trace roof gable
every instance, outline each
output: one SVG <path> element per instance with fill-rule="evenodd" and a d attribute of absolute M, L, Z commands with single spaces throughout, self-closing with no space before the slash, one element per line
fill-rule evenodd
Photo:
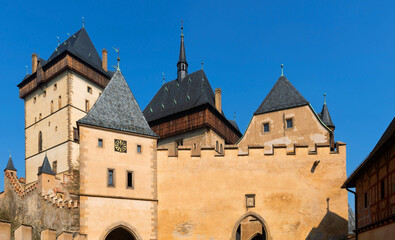
<path fill-rule="evenodd" d="M 254 115 L 262 114 L 264 113 L 276 111 L 301 106 L 308 105 L 309 103 L 299 92 L 290 82 L 285 76 L 281 76 L 277 81 L 269 93 L 255 112 Z"/>
<path fill-rule="evenodd" d="M 187 75 L 181 80 L 174 80 L 163 84 L 152 100 L 150 102 L 143 111 L 144 115 L 149 122 L 165 117 L 206 104 L 208 104 L 215 108 L 215 96 L 210 84 L 203 70 L 199 70 Z"/>
<path fill-rule="evenodd" d="M 131 91 L 120 70 L 117 70 L 108 84 L 92 108 L 85 117 L 79 120 L 78 123 L 102 127 L 117 130 L 152 136 L 156 137 L 156 134 L 152 131 L 147 122 Z"/>

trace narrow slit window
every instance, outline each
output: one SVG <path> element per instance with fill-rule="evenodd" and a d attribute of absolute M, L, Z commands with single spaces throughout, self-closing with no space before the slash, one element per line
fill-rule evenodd
<path fill-rule="evenodd" d="M 57 174 L 57 161 L 53 161 L 52 165 L 52 169 L 55 174 Z"/>
<path fill-rule="evenodd" d="M 58 90 L 57 89 L 57 84 L 55 82 L 54 87 L 54 91 Z"/>
<path fill-rule="evenodd" d="M 385 183 L 383 179 L 381 182 L 381 200 L 384 199 L 385 195 Z"/>
<path fill-rule="evenodd" d="M 270 128 L 269 127 L 269 123 L 264 123 L 263 126 L 263 132 L 269 132 Z"/>
<path fill-rule="evenodd" d="M 364 206 L 366 209 L 368 204 L 367 203 L 367 193 L 364 193 Z"/>
<path fill-rule="evenodd" d="M 286 119 L 286 127 L 289 128 L 293 128 L 293 120 L 291 117 L 290 119 Z"/>
<path fill-rule="evenodd" d="M 103 139 L 100 139 L 99 137 L 98 142 L 98 147 L 102 148 L 103 146 Z"/>
<path fill-rule="evenodd" d="M 140 153 L 141 153 L 141 145 L 137 145 L 137 152 Z"/>
<path fill-rule="evenodd" d="M 87 113 L 90 109 L 90 107 L 89 100 L 86 100 L 85 103 L 85 110 Z"/>
<path fill-rule="evenodd" d="M 133 173 L 132 171 L 128 171 L 127 174 L 127 188 L 134 188 Z"/>
<path fill-rule="evenodd" d="M 50 109 L 51 115 L 54 111 L 54 104 L 53 100 L 51 100 L 51 104 Z"/>
<path fill-rule="evenodd" d="M 87 87 L 87 92 L 91 94 L 92 94 L 92 88 L 88 86 Z"/>
<path fill-rule="evenodd" d="M 114 169 L 108 169 L 108 186 L 112 186 L 116 185 L 114 183 L 114 174 L 115 176 L 114 172 Z"/>

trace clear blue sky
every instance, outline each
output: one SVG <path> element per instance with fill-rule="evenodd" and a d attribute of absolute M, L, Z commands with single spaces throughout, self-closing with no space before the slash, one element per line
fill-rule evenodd
<path fill-rule="evenodd" d="M 2 136 L 0 140 L 0 168 L 4 170 L 11 150 L 19 176 L 24 176 L 24 103 L 18 96 L 17 85 L 25 76 L 25 64 L 31 72 L 31 55 L 34 51 L 46 60 L 57 46 L 57 35 L 62 41 L 82 27 L 82 15 L 86 20 L 85 26 L 99 53 L 103 47 L 109 49 L 109 65 L 116 64 L 116 55 L 112 47 L 121 48 L 121 68 L 141 108 L 145 107 L 162 84 L 161 72 L 165 72 L 168 80 L 175 79 L 179 48 L 180 19 L 184 19 L 184 29 L 189 73 L 199 69 L 203 58 L 205 71 L 213 88 L 221 87 L 223 91 L 223 109 L 230 119 L 235 111 L 240 129 L 244 132 L 252 115 L 280 75 L 280 64 L 284 64 L 285 75 L 312 105 L 317 112 L 322 111 L 323 93 L 327 93 L 327 102 L 333 121 L 336 126 L 335 139 L 347 143 L 347 170 L 348 176 L 372 149 L 394 116 L 395 62 L 395 1 L 385 1 L 205 1 L 75 1 L 64 1 L 2 1 L 0 13 L 0 64 L 2 83 L 0 98 L 2 116 L 0 122 Z M 3 189 L 3 177 L 0 177 L 0 190 Z"/>

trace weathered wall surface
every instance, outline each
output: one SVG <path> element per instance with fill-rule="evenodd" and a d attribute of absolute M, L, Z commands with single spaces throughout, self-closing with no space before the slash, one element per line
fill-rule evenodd
<path fill-rule="evenodd" d="M 7 176 L 5 179 L 4 191 L 1 195 L 0 200 L 0 219 L 12 222 L 11 223 L 11 229 L 14 229 L 22 224 L 28 224 L 33 226 L 33 240 L 40 240 L 40 231 L 47 229 L 56 229 L 58 233 L 65 231 L 73 231 L 71 232 L 79 231 L 79 209 L 74 207 L 74 205 L 70 206 L 59 206 L 58 201 L 55 202 L 53 198 L 43 197 L 40 191 L 39 187 L 33 189 L 22 198 L 14 189 Z"/>
<path fill-rule="evenodd" d="M 258 115 L 254 115 L 244 135 L 238 145 L 245 150 L 248 145 L 260 144 L 264 144 L 268 150 L 272 145 L 279 144 L 291 145 L 296 144 L 306 144 L 312 149 L 316 143 L 329 143 L 330 139 L 330 131 L 323 126 L 309 106 L 300 107 L 262 114 Z M 293 119 L 293 128 L 286 128 L 286 119 Z M 264 123 L 269 123 L 269 132 L 263 132 L 263 126 Z"/>
<path fill-rule="evenodd" d="M 80 125 L 80 165 L 81 223 L 81 233 L 87 234 L 90 240 L 104 240 L 105 234 L 109 233 L 111 229 L 117 226 L 125 226 L 144 239 L 157 239 L 156 232 L 157 225 L 156 212 L 157 200 L 156 177 L 156 139 L 151 137 L 139 136 L 128 133 L 84 126 Z M 114 151 L 114 139 L 119 139 L 127 142 L 127 153 L 122 153 Z M 133 177 L 134 184 L 133 188 L 127 188 L 127 171 L 133 171 L 134 179 Z M 108 186 L 108 169 L 114 169 L 114 186 Z M 98 139 L 103 139 L 103 147 L 98 147 Z M 137 150 L 137 145 L 141 145 L 141 154 Z"/>
<path fill-rule="evenodd" d="M 201 150 L 201 157 L 191 157 L 191 151 L 187 149 L 179 149 L 177 157 L 168 157 L 168 150 L 158 150 L 158 213 L 159 239 L 231 239 L 232 234 L 235 230 L 237 220 L 248 212 L 254 212 L 263 218 L 270 233 L 271 239 L 306 239 L 309 235 L 310 239 L 324 239 L 331 237 L 345 238 L 347 234 L 347 192 L 340 188 L 346 177 L 346 146 L 342 145 L 338 147 L 338 153 L 330 152 L 330 147 L 318 147 L 315 152 L 309 153 L 308 147 L 296 147 L 293 154 L 287 154 L 286 148 L 274 148 L 273 155 L 265 155 L 265 149 L 261 147 L 250 148 L 247 155 L 240 155 L 237 147 L 229 147 L 222 156 L 213 150 Z M 256 203 L 254 208 L 246 209 L 245 194 L 255 194 Z M 321 161 L 314 169 L 314 161 Z M 327 222 L 328 217 L 333 220 Z"/>
<path fill-rule="evenodd" d="M 395 234 L 395 223 L 392 223 L 387 225 L 373 229 L 369 231 L 361 233 L 358 235 L 358 239 L 361 240 L 390 240 L 394 238 Z"/>

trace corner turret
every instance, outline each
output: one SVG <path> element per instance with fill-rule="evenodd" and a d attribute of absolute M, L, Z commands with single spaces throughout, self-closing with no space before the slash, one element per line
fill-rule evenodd
<path fill-rule="evenodd" d="M 15 172 L 17 171 L 14 166 L 11 155 L 10 154 L 9 158 L 6 168 L 5 167 L 4 171 L 15 171 Z"/>
<path fill-rule="evenodd" d="M 56 185 L 55 174 L 52 169 L 48 160 L 47 155 L 45 155 L 42 166 L 40 168 L 39 166 L 38 177 L 38 189 L 42 190 L 41 191 L 41 193 L 48 194 Z"/>

